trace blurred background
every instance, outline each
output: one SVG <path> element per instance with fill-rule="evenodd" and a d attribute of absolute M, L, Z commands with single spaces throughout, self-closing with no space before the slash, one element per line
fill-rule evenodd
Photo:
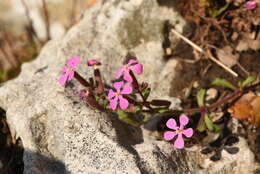
<path fill-rule="evenodd" d="M 37 57 L 42 47 L 48 40 L 60 38 L 64 35 L 69 28 L 78 22 L 85 9 L 90 7 L 95 4 L 96 0 L 0 0 L 0 83 L 15 77 L 19 74 L 21 65 L 24 62 L 32 60 Z"/>

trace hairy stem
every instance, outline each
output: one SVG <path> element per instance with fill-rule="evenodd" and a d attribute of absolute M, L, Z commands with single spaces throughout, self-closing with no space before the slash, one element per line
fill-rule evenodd
<path fill-rule="evenodd" d="M 94 75 L 96 88 L 96 92 L 97 94 L 101 94 L 104 90 L 104 85 L 102 79 L 101 74 L 99 70 L 100 69 L 95 69 L 94 71 Z"/>
<path fill-rule="evenodd" d="M 240 89 L 240 88 L 235 90 L 235 91 L 230 94 L 226 96 L 214 103 L 209 106 L 205 106 L 197 108 L 187 109 L 182 110 L 183 112 L 188 113 L 192 113 L 201 112 L 207 110 L 209 111 L 214 109 L 222 105 L 223 104 L 236 99 L 242 95 L 250 90 L 255 88 L 259 86 L 260 86 L 260 82 L 257 83 L 246 87 L 242 88 L 244 89 Z"/>
<path fill-rule="evenodd" d="M 132 82 L 133 85 L 136 89 L 138 93 L 141 97 L 143 101 L 142 104 L 144 106 L 150 109 L 150 110 L 154 110 L 153 109 L 150 105 L 150 102 L 147 101 L 141 91 L 140 88 L 139 84 L 133 72 L 130 70 L 130 74 L 133 80 L 133 84 Z"/>
<path fill-rule="evenodd" d="M 74 74 L 75 79 L 76 79 L 84 86 L 88 88 L 92 87 L 91 86 L 82 76 L 75 71 Z"/>

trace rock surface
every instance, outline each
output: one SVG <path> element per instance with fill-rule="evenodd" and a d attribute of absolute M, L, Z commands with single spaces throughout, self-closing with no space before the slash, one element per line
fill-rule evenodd
<path fill-rule="evenodd" d="M 134 52 L 144 66 L 144 74 L 139 78 L 150 83 L 153 90 L 151 98 L 168 98 L 171 80 L 173 79 L 176 62 L 172 60 L 165 62 L 162 58 L 164 53 L 162 48 L 164 23 L 168 20 L 180 31 L 185 23 L 173 9 L 158 5 L 156 0 L 137 0 L 127 1 L 113 0 L 107 1 L 103 0 L 98 2 L 93 8 L 87 10 L 82 21 L 68 32 L 62 40 L 49 41 L 35 61 L 23 65 L 22 72 L 18 78 L 8 82 L 0 88 L 0 107 L 6 111 L 7 118 L 14 134 L 22 139 L 25 150 L 24 156 L 25 174 L 37 174 L 41 173 L 60 174 L 70 173 L 75 174 L 98 173 L 116 173 L 120 174 L 127 173 L 131 174 L 146 173 L 166 174 L 171 173 L 181 174 L 196 173 L 221 173 L 225 174 L 236 173 L 243 167 L 246 173 L 250 173 L 254 166 L 253 154 L 244 142 L 243 153 L 239 153 L 231 158 L 227 158 L 232 165 L 225 165 L 225 159 L 217 164 L 213 163 L 200 170 L 200 156 L 198 151 L 174 150 L 167 142 L 146 139 L 142 129 L 127 125 L 117 120 L 115 115 L 109 115 L 95 111 L 87 107 L 74 94 L 81 88 L 80 84 L 74 80 L 64 88 L 57 83 L 60 70 L 68 59 L 72 56 L 79 56 L 82 61 L 78 72 L 88 78 L 91 74 L 91 70 L 84 65 L 87 59 L 98 59 L 103 63 L 102 70 L 106 84 L 110 84 L 114 79 L 116 71 L 122 64 L 128 52 Z M 173 107 L 178 107 L 179 99 L 170 98 L 173 103 Z M 237 158 L 246 159 L 238 162 Z M 252 166 L 245 169 L 245 165 Z"/>

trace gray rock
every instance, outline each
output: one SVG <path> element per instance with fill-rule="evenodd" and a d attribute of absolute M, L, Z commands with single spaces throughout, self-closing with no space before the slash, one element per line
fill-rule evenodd
<path fill-rule="evenodd" d="M 157 0 L 139 0 L 125 1 L 114 0 L 106 1 L 98 1 L 93 8 L 87 10 L 82 21 L 70 30 L 62 40 L 53 40 L 46 44 L 38 58 L 34 61 L 23 65 L 21 75 L 14 80 L 8 82 L 0 88 L 0 107 L 4 109 L 13 134 L 22 139 L 25 150 L 24 156 L 25 174 L 37 174 L 41 173 L 52 174 L 60 174 L 69 173 L 76 174 L 101 173 L 136 174 L 140 173 L 159 174 L 174 173 L 178 174 L 199 173 L 229 173 L 224 167 L 214 168 L 213 172 L 199 169 L 199 152 L 190 150 L 175 150 L 170 144 L 163 141 L 150 140 L 142 129 L 130 126 L 117 120 L 116 116 L 99 112 L 87 107 L 75 96 L 75 92 L 82 88 L 78 82 L 73 80 L 66 87 L 60 86 L 57 82 L 61 68 L 71 56 L 79 56 L 83 62 L 80 66 L 78 72 L 86 77 L 90 77 L 92 71 L 84 65 L 87 59 L 99 59 L 103 65 L 101 69 L 107 84 L 111 84 L 115 77 L 116 70 L 123 64 L 125 55 L 129 52 L 134 52 L 144 66 L 144 75 L 140 76 L 140 80 L 150 82 L 152 89 L 151 98 L 168 98 L 170 85 L 174 75 L 175 60 L 163 61 L 163 51 L 162 47 L 163 37 L 162 28 L 167 19 L 180 31 L 185 23 L 173 9 L 157 5 Z M 253 163 L 252 153 L 245 144 L 244 152 L 251 157 L 243 161 L 244 165 Z M 178 107 L 179 99 L 170 98 L 173 103 L 171 107 Z M 240 164 L 235 162 L 232 167 L 239 171 Z"/>

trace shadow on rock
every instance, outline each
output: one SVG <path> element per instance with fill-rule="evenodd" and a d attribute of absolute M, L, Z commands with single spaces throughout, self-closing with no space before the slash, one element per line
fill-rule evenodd
<path fill-rule="evenodd" d="M 10 132 L 8 124 L 6 120 L 5 111 L 0 108 L 0 174 L 57 174 L 64 174 L 68 173 L 63 162 L 52 157 L 48 157 L 43 155 L 39 152 L 34 152 L 27 150 L 23 148 L 23 144 L 20 138 L 16 140 L 13 139 Z"/>

